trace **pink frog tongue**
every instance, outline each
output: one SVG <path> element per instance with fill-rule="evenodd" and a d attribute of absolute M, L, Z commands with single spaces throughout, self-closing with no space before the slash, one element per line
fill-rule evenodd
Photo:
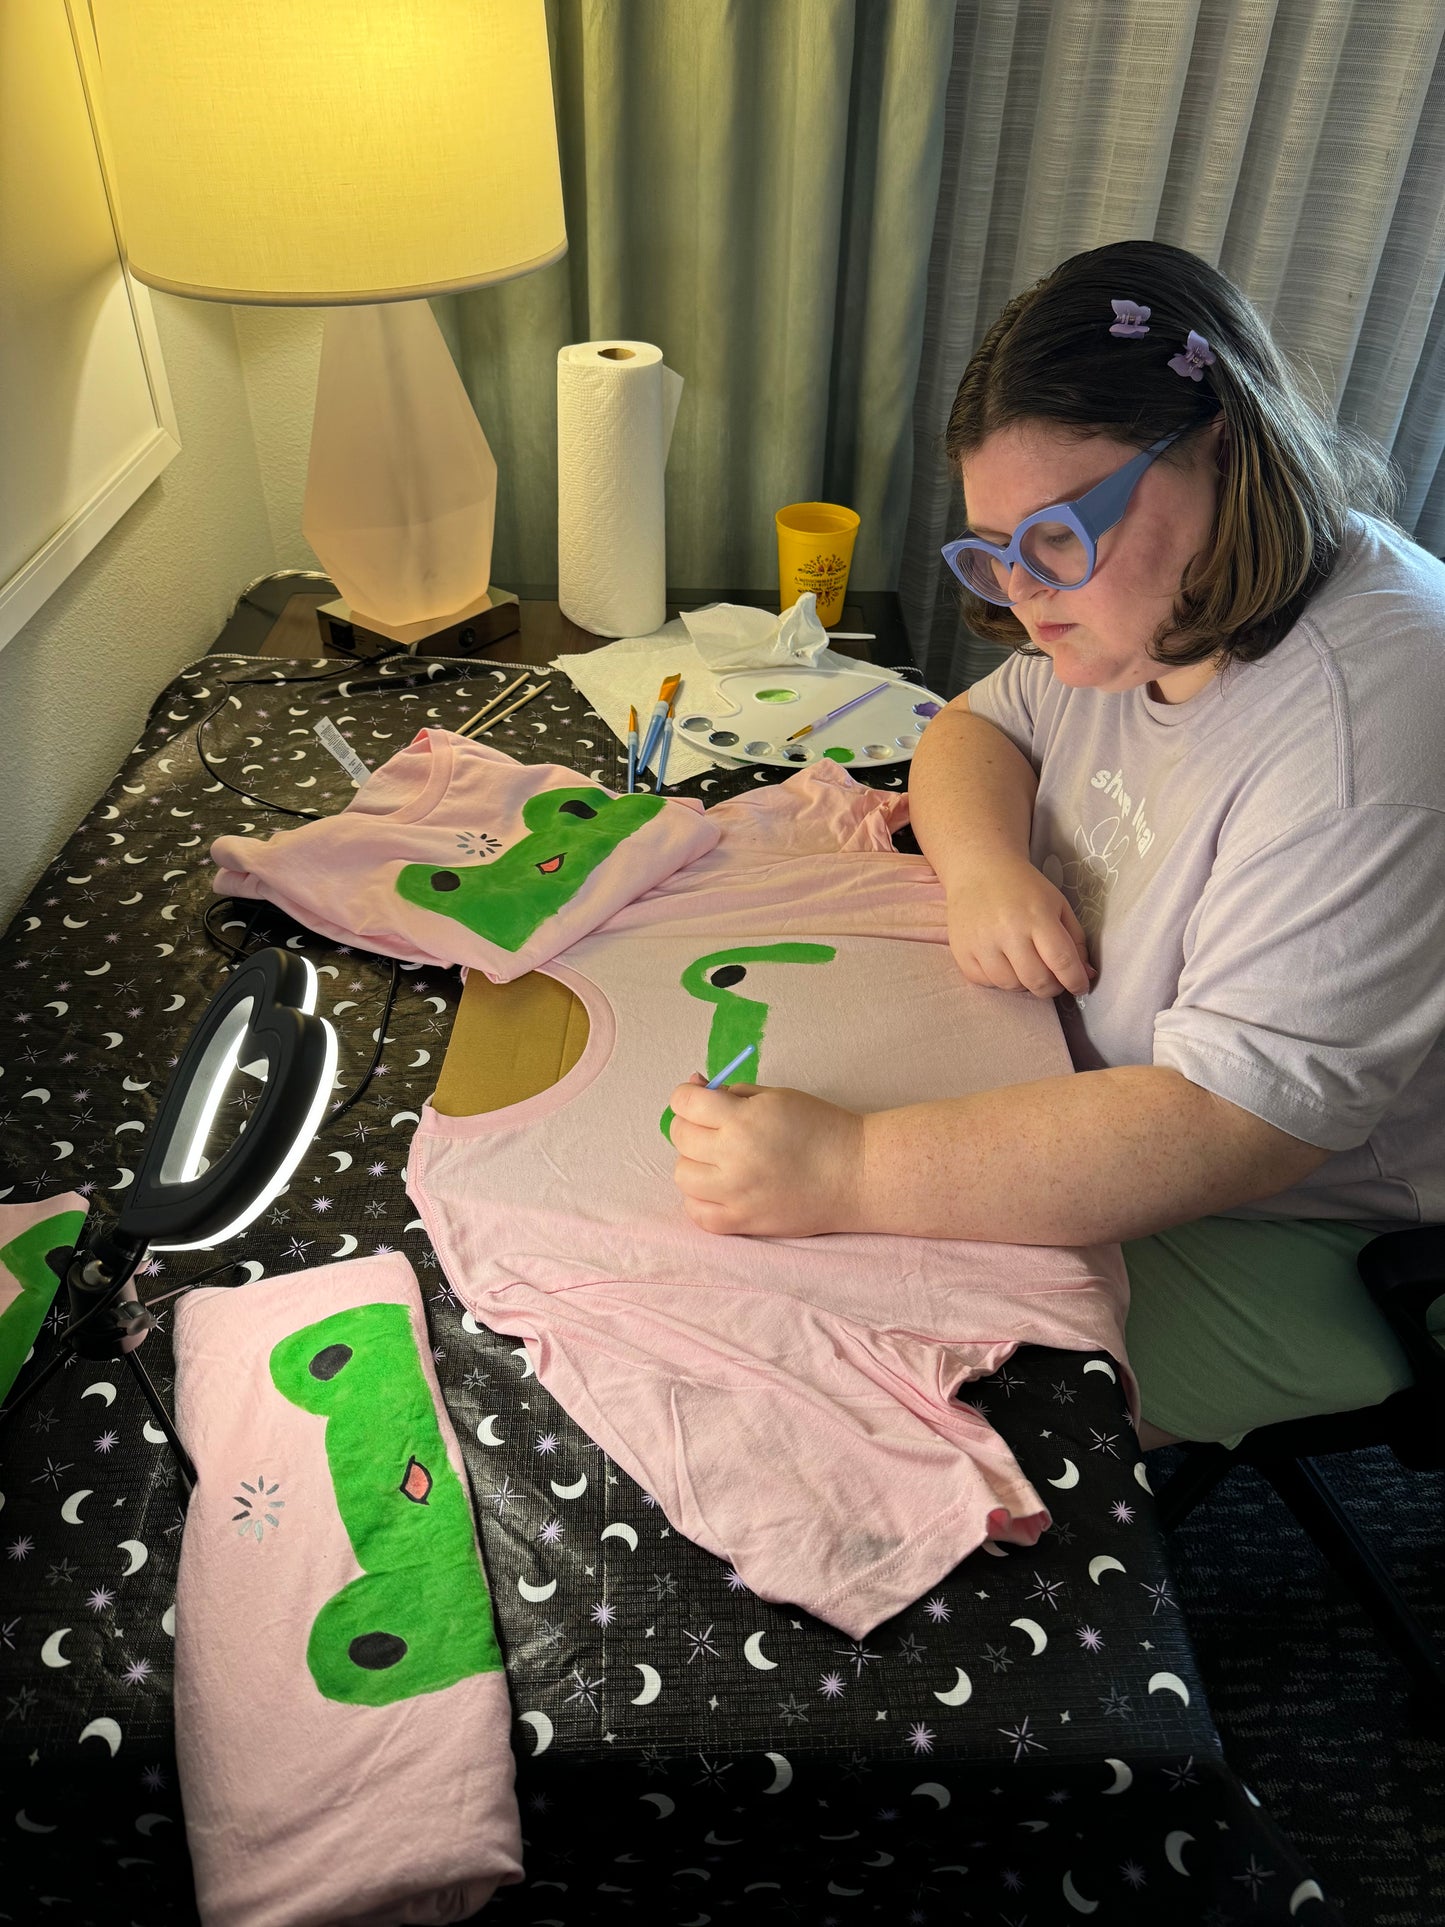
<path fill-rule="evenodd" d="M 540 862 L 535 867 L 544 874 L 553 874 L 562 866 L 564 859 L 564 853 L 560 853 L 551 858 Z"/>

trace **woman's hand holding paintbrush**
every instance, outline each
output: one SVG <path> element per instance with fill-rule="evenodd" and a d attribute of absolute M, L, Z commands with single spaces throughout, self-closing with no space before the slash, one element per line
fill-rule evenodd
<path fill-rule="evenodd" d="M 864 1117 L 796 1090 L 740 1082 L 712 1088 L 699 1072 L 671 1093 L 671 1140 L 678 1153 L 674 1176 L 690 1218 L 704 1230 L 721 1234 L 796 1237 L 864 1229 L 857 1210 L 864 1191 Z M 718 1074 L 726 1078 L 740 1060 Z"/>

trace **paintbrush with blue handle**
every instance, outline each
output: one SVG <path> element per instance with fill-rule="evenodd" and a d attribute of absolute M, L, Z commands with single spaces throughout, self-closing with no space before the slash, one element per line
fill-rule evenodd
<path fill-rule="evenodd" d="M 646 768 L 659 741 L 664 723 L 671 712 L 671 708 L 682 681 L 680 675 L 672 675 L 663 680 L 652 713 L 645 742 L 638 760 L 638 766 L 641 770 Z"/>

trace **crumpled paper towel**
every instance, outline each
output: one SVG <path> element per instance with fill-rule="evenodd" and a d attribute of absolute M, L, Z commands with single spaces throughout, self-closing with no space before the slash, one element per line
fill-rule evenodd
<path fill-rule="evenodd" d="M 549 666 L 567 675 L 591 706 L 625 746 L 629 704 L 638 710 L 640 752 L 662 680 L 675 672 L 683 679 L 674 707 L 674 719 L 697 713 L 717 714 L 721 705 L 716 685 L 721 676 L 742 669 L 789 665 L 821 671 L 858 668 L 857 660 L 827 650 L 827 632 L 817 620 L 815 596 L 806 592 L 782 617 L 744 605 L 716 604 L 690 612 L 648 635 L 621 639 L 594 651 L 557 657 Z M 665 788 L 718 767 L 733 769 L 750 760 L 701 754 L 675 731 L 668 755 Z M 870 664 L 880 678 L 898 679 L 894 670 Z M 648 767 L 655 773 L 660 744 Z"/>
<path fill-rule="evenodd" d="M 781 616 L 745 605 L 717 604 L 682 614 L 682 621 L 704 661 L 716 672 L 771 667 L 784 664 L 814 667 L 827 646 L 828 636 L 816 614 L 816 596 L 807 591 Z"/>

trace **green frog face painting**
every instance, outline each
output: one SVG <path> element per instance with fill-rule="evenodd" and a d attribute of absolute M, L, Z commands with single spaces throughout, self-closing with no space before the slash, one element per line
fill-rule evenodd
<path fill-rule="evenodd" d="M 306 1657 L 313 1680 L 324 1697 L 351 1705 L 388 1706 L 502 1666 L 466 1492 L 448 1455 L 405 1305 L 380 1301 L 332 1314 L 277 1342 L 270 1355 L 270 1374 L 277 1391 L 291 1403 L 325 1421 L 324 1444 L 334 1501 L 361 1572 L 322 1604 L 310 1629 Z"/>
<path fill-rule="evenodd" d="M 416 863 L 402 866 L 395 887 L 404 900 L 458 921 L 475 934 L 515 954 L 546 919 L 566 904 L 609 855 L 664 807 L 662 796 L 642 793 L 613 797 L 595 786 L 546 790 L 528 799 L 521 814 L 528 833 L 494 861 L 451 869 Z"/>
<path fill-rule="evenodd" d="M 753 1046 L 753 1055 L 729 1078 L 727 1083 L 760 1081 L 763 1039 L 770 1008 L 766 1003 L 742 994 L 737 987 L 747 981 L 750 965 L 766 963 L 820 964 L 832 961 L 836 954 L 834 946 L 803 942 L 782 942 L 773 944 L 740 946 L 708 954 L 693 961 L 681 974 L 680 985 L 690 995 L 715 1006 L 706 1049 L 706 1076 L 711 1079 L 747 1046 Z M 669 1105 L 662 1114 L 659 1126 L 668 1143 L 674 1112 Z"/>

